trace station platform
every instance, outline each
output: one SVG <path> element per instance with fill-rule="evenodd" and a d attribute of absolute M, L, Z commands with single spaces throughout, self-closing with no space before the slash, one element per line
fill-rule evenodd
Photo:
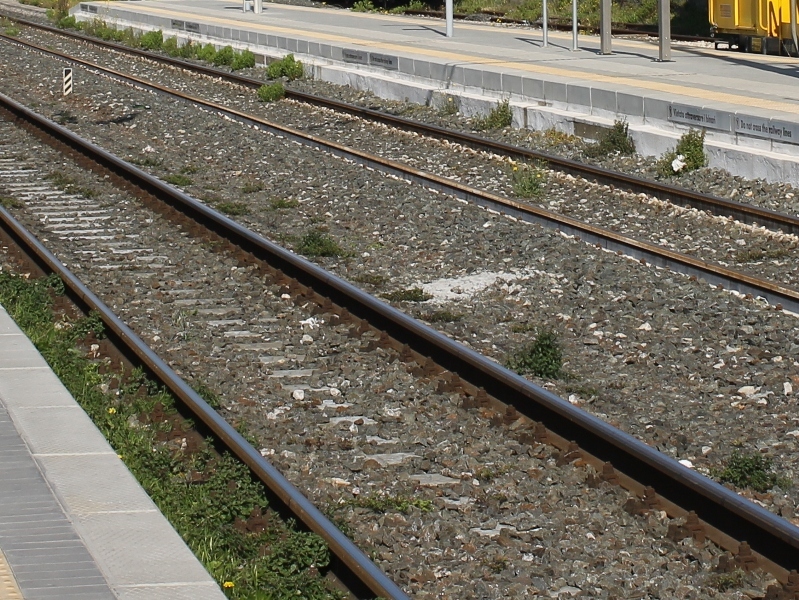
<path fill-rule="evenodd" d="M 222 600 L 226 597 L 158 509 L 29 341 L 0 306 L 0 600 Z"/>
<path fill-rule="evenodd" d="M 293 52 L 316 78 L 374 92 L 378 96 L 432 105 L 455 101 L 464 116 L 488 112 L 500 98 L 510 99 L 516 126 L 537 129 L 554 128 L 588 138 L 617 119 L 627 119 L 639 152 L 645 155 L 662 155 L 689 127 L 706 129 L 711 164 L 750 176 L 799 183 L 799 95 L 796 87 L 799 59 L 748 54 L 674 42 L 671 62 L 658 62 L 657 40 L 612 39 L 612 55 L 599 55 L 599 37 L 579 35 L 578 51 L 571 51 L 571 33 L 550 31 L 548 47 L 542 47 L 542 29 L 456 21 L 453 38 L 446 38 L 443 20 L 263 2 L 263 13 L 243 12 L 243 3 L 226 0 L 149 0 L 124 2 L 81 2 L 70 11 L 79 20 L 103 19 L 118 26 L 143 30 L 162 29 L 165 36 L 251 49 L 256 55 L 278 57 Z"/>

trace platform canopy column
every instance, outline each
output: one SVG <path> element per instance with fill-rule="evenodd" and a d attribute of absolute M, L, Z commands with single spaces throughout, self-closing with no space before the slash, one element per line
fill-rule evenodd
<path fill-rule="evenodd" d="M 608 55 L 612 53 L 611 44 L 611 0 L 601 0 L 600 13 L 600 54 L 604 55 Z"/>
<path fill-rule="evenodd" d="M 658 20 L 659 40 L 659 56 L 658 61 L 665 62 L 671 61 L 670 30 L 670 0 L 658 0 L 658 12 L 659 16 Z"/>
<path fill-rule="evenodd" d="M 543 0 L 542 5 L 542 27 L 543 47 L 548 47 L 548 11 L 547 0 Z"/>
<path fill-rule="evenodd" d="M 453 0 L 446 0 L 446 37 L 453 37 L 453 23 L 454 13 Z"/>

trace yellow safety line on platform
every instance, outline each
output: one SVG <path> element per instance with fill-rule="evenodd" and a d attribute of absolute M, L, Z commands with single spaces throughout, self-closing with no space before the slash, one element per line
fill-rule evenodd
<path fill-rule="evenodd" d="M 443 59 L 458 63 L 462 66 L 466 63 L 489 65 L 539 74 L 617 85 L 623 85 L 671 94 L 675 94 L 710 101 L 716 103 L 723 102 L 761 109 L 776 110 L 799 115 L 799 105 L 715 91 L 684 87 L 679 85 L 619 76 L 611 76 L 581 71 L 579 77 L 575 77 L 574 65 L 569 69 L 523 63 L 511 63 L 495 59 L 451 52 L 428 49 L 422 51 L 411 48 L 407 45 L 359 39 L 352 37 L 301 30 L 284 27 L 249 23 L 219 17 L 201 16 L 193 13 L 189 16 L 194 20 L 202 19 L 220 24 L 273 33 L 307 36 L 327 41 L 388 51 L 419 54 Z M 186 12 L 149 7 L 137 7 L 140 12 L 151 12 L 171 17 L 187 18 Z"/>
<path fill-rule="evenodd" d="M 0 600 L 23 600 L 23 597 L 11 570 L 2 551 L 0 549 Z"/>

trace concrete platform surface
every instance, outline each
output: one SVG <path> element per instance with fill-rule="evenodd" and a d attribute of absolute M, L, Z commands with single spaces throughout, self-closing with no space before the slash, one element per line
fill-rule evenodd
<path fill-rule="evenodd" d="M 0 492 L 0 598 L 32 600 L 66 599 L 85 600 L 139 599 L 168 600 L 223 600 L 224 594 L 133 477 L 111 447 L 2 307 L 0 307 Z"/>

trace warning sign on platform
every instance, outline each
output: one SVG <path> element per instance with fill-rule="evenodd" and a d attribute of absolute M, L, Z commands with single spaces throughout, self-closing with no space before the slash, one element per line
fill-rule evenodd
<path fill-rule="evenodd" d="M 674 122 L 690 125 L 701 128 L 715 129 L 725 131 L 730 131 L 729 117 L 728 112 L 722 115 L 719 111 L 702 107 L 698 107 L 675 104 L 670 104 L 668 109 L 669 113 L 668 120 Z"/>
<path fill-rule="evenodd" d="M 735 133 L 741 134 L 794 144 L 799 144 L 799 124 L 745 115 L 736 115 L 735 120 Z"/>

